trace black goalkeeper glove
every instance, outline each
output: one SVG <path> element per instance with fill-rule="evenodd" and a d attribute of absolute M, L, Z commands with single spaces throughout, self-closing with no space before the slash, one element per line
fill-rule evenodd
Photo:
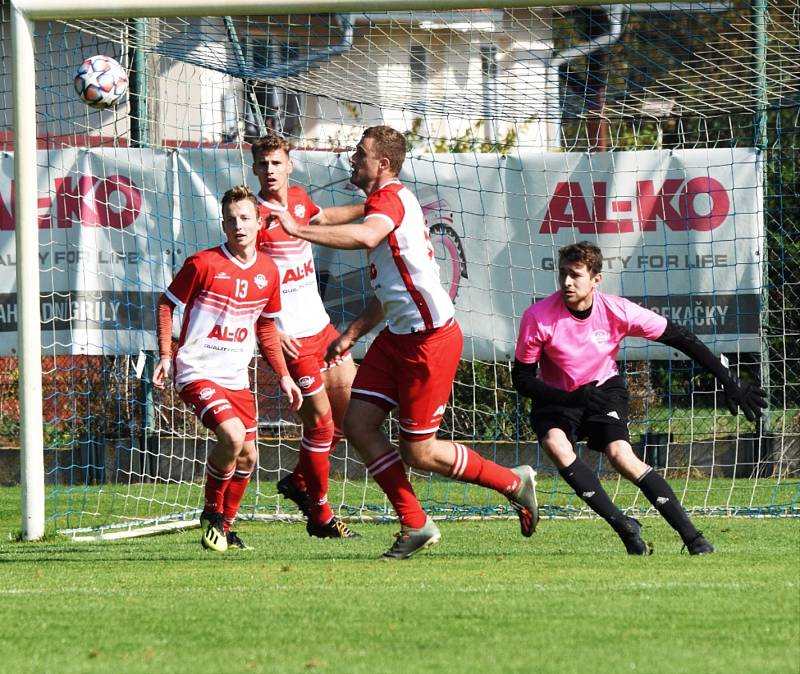
<path fill-rule="evenodd" d="M 613 409 L 614 409 L 613 400 L 609 394 L 596 386 L 596 382 L 591 382 L 576 389 L 570 396 L 574 407 L 581 407 L 591 414 L 604 414 Z"/>
<path fill-rule="evenodd" d="M 760 386 L 749 383 L 742 384 L 732 373 L 729 382 L 723 384 L 725 397 L 728 408 L 732 415 L 736 416 L 740 407 L 748 421 L 754 422 L 762 416 L 762 410 L 767 407 L 766 393 Z"/>

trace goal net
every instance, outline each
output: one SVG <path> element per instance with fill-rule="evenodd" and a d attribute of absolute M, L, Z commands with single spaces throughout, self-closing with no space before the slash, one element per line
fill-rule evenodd
<path fill-rule="evenodd" d="M 662 344 L 628 339 L 618 357 L 631 393 L 631 441 L 638 455 L 665 475 L 691 513 L 793 515 L 800 513 L 800 372 L 798 271 L 800 72 L 797 8 L 772 0 L 755 12 L 748 1 L 395 11 L 339 14 L 88 19 L 66 17 L 34 23 L 36 73 L 13 89 L 8 73 L 0 81 L 0 279 L 0 441 L 0 479 L 13 482 L 20 441 L 18 318 L 15 235 L 13 100 L 28 100 L 35 119 L 44 456 L 48 523 L 73 536 L 110 536 L 193 524 L 202 506 L 205 458 L 213 440 L 171 390 L 158 392 L 150 385 L 155 355 L 155 303 L 189 254 L 222 242 L 218 198 L 233 184 L 259 185 L 251 170 L 250 142 L 272 128 L 294 144 L 294 178 L 320 206 L 349 204 L 364 197 L 349 182 L 348 155 L 367 125 L 390 124 L 406 134 L 409 152 L 401 177 L 422 203 L 442 274 L 464 332 L 466 346 L 440 436 L 464 442 L 502 465 L 532 464 L 539 472 L 539 500 L 545 516 L 589 514 L 542 453 L 528 421 L 529 402 L 515 395 L 509 378 L 518 321 L 527 306 L 557 289 L 557 248 L 582 239 L 597 242 L 605 256 L 603 290 L 625 295 L 691 329 L 744 380 L 760 379 L 769 393 L 769 409 L 759 425 L 729 414 L 713 377 Z M 297 462 L 300 428 L 262 360 L 255 358 L 251 372 L 259 413 L 259 465 L 239 516 L 298 518 L 297 510 L 276 494 L 275 483 Z M 395 515 L 352 447 L 343 441 L 333 452 L 329 500 L 340 517 L 390 519 Z M 340 327 L 359 312 L 370 295 L 362 253 L 316 250 L 319 287 L 334 324 Z M 436 517 L 509 517 L 502 495 L 415 471 L 413 481 L 425 508 Z M 101 111 L 83 104 L 72 85 L 77 65 L 96 54 L 114 57 L 129 73 L 129 91 L 118 105 Z M 652 506 L 599 455 L 578 444 L 578 452 L 600 474 L 616 503 L 645 515 Z M 3 50 L 11 53 L 11 15 L 4 2 L 0 26 Z"/>

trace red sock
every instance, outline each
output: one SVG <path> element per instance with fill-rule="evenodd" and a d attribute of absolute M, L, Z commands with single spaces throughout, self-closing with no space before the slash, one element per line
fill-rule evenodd
<path fill-rule="evenodd" d="M 226 532 L 230 529 L 236 518 L 242 498 L 251 479 L 252 471 L 239 470 L 237 469 L 232 477 L 224 494 L 223 505 L 223 509 L 224 529 Z"/>
<path fill-rule="evenodd" d="M 421 528 L 425 524 L 427 517 L 420 504 L 407 477 L 400 455 L 395 450 L 391 450 L 367 465 L 368 472 L 384 492 L 393 506 L 403 526 L 414 528 Z"/>
<path fill-rule="evenodd" d="M 493 489 L 504 494 L 510 493 L 519 488 L 520 481 L 518 476 L 511 470 L 482 457 L 475 451 L 459 443 L 453 443 L 456 450 L 454 464 L 450 473 L 451 478 L 461 481 L 476 484 Z"/>
<path fill-rule="evenodd" d="M 332 441 L 334 429 L 330 410 L 326 415 L 319 419 L 313 427 L 303 429 L 303 435 L 300 446 L 300 455 L 299 464 L 305 477 L 306 487 L 311 503 L 311 519 L 317 524 L 325 524 L 333 518 L 333 513 L 328 503 L 327 495 L 329 472 L 329 453 Z"/>
<path fill-rule="evenodd" d="M 224 499 L 224 495 L 235 472 L 235 464 L 228 469 L 224 469 L 217 466 L 208 461 L 206 468 L 205 496 L 204 511 L 210 513 L 216 513 L 222 511 Z"/>

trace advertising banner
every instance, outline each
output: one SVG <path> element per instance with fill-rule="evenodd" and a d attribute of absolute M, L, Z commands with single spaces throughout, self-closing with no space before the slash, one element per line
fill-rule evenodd
<path fill-rule="evenodd" d="M 502 157 L 488 154 L 412 156 L 406 161 L 401 178 L 417 195 L 423 208 L 444 284 L 454 300 L 465 337 L 465 358 L 512 359 L 519 317 L 531 303 L 556 291 L 558 248 L 582 239 L 595 242 L 605 254 L 602 291 L 626 296 L 694 330 L 715 351 L 758 351 L 763 244 L 763 201 L 759 156 L 751 149 L 603 153 L 541 153 Z M 43 345 L 51 353 L 128 354 L 155 348 L 155 304 L 187 256 L 225 240 L 220 227 L 219 198 L 235 183 L 259 187 L 251 172 L 249 154 L 232 150 L 68 149 L 42 152 L 39 163 L 39 251 Z M 370 295 L 363 251 L 336 251 L 318 248 L 316 263 L 321 290 L 333 322 L 340 326 L 360 312 Z M 9 355 L 16 351 L 16 259 L 13 210 L 13 155 L 4 154 L 0 166 L 0 354 Z M 316 203 L 323 207 L 361 200 L 364 195 L 349 183 L 349 162 L 346 154 L 294 151 L 292 181 L 306 188 Z M 629 339 L 624 352 L 627 358 L 666 357 L 666 348 Z"/>

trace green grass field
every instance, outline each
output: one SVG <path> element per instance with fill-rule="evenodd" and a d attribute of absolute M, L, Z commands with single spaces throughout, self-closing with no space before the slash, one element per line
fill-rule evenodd
<path fill-rule="evenodd" d="M 699 559 L 681 553 L 679 538 L 658 518 L 645 518 L 645 537 L 656 545 L 654 557 L 630 559 L 606 524 L 596 520 L 543 520 L 533 539 L 522 539 L 516 521 L 442 522 L 443 542 L 408 562 L 384 563 L 376 559 L 391 543 L 395 525 L 353 524 L 365 537 L 357 541 L 310 540 L 301 523 L 242 523 L 238 531 L 256 550 L 216 555 L 201 550 L 198 530 L 124 541 L 76 544 L 53 536 L 40 543 L 12 542 L 20 527 L 19 489 L 0 489 L 0 672 L 346 672 L 520 672 L 795 673 L 800 671 L 800 519 L 705 518 L 697 521 L 719 552 Z"/>

